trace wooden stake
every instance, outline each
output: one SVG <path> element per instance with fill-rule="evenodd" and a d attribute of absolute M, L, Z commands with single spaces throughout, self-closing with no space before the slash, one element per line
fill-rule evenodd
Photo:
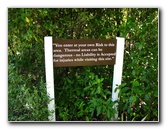
<path fill-rule="evenodd" d="M 47 93 L 51 100 L 48 105 L 48 110 L 51 111 L 50 115 L 48 117 L 49 121 L 54 121 L 56 120 L 55 115 L 55 106 L 54 91 L 54 81 L 53 66 L 53 50 L 52 45 L 53 47 L 52 42 L 52 36 L 48 36 L 44 37 L 44 42 L 45 58 L 45 67 L 46 77 Z"/>
<path fill-rule="evenodd" d="M 117 42 L 116 55 L 116 59 L 114 67 L 113 80 L 112 95 L 112 100 L 115 101 L 120 99 L 118 97 L 119 91 L 118 89 L 115 93 L 116 85 L 120 85 L 121 84 L 122 76 L 123 63 L 124 53 L 124 49 L 125 39 L 123 38 L 117 37 L 116 40 L 117 38 Z M 118 118 L 118 113 L 114 115 L 113 121 L 114 120 L 117 120 Z M 118 103 L 117 103 L 112 107 L 115 108 L 117 112 L 118 112 L 117 109 Z"/>

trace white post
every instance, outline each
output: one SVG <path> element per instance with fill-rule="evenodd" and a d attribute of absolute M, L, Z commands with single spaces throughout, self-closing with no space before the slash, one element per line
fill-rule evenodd
<path fill-rule="evenodd" d="M 54 82 L 53 67 L 53 53 L 52 36 L 48 36 L 44 37 L 44 42 L 45 58 L 45 65 L 46 79 L 46 83 L 47 93 L 51 100 L 48 105 L 48 110 L 51 111 L 51 115 L 50 113 L 48 117 L 49 121 L 54 121 L 56 120 L 55 117 L 55 103 L 54 99 L 55 101 L 54 96 Z"/>
<path fill-rule="evenodd" d="M 115 92 L 116 85 L 120 85 L 121 84 L 122 76 L 123 63 L 124 53 L 124 48 L 125 40 L 124 38 L 116 37 L 117 41 L 116 52 L 116 59 L 114 67 L 113 79 L 112 94 L 112 100 L 114 101 L 119 100 L 118 95 L 119 91 L 118 90 Z M 117 114 L 116 113 L 113 119 L 116 120 L 118 119 L 118 113 Z M 118 103 L 117 103 L 112 107 L 115 108 L 117 112 L 118 112 L 117 109 Z"/>

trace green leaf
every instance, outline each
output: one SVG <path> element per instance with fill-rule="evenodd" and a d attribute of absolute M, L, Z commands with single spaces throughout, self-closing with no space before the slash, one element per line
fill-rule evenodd
<path fill-rule="evenodd" d="M 126 86 L 127 83 L 122 83 L 120 86 L 121 88 L 125 86 Z"/>
<path fill-rule="evenodd" d="M 86 117 L 86 121 L 89 121 L 89 117 L 87 115 Z"/>
<path fill-rule="evenodd" d="M 135 70 L 132 70 L 132 74 L 134 77 L 136 73 Z"/>
<path fill-rule="evenodd" d="M 111 113 L 110 110 L 106 110 L 106 115 L 108 119 L 111 117 Z"/>
<path fill-rule="evenodd" d="M 103 82 L 104 78 L 102 78 L 101 77 L 100 82 Z"/>
<path fill-rule="evenodd" d="M 120 90 L 121 93 L 125 93 L 129 90 L 131 89 L 129 87 L 125 87 Z"/>
<path fill-rule="evenodd" d="M 147 94 L 145 94 L 145 101 L 149 101 L 150 99 L 149 95 Z"/>
<path fill-rule="evenodd" d="M 102 106 L 98 106 L 97 109 L 97 116 L 101 114 Z"/>
<path fill-rule="evenodd" d="M 132 96 L 133 103 L 134 102 L 136 102 L 136 96 Z"/>
<path fill-rule="evenodd" d="M 129 100 L 130 102 L 131 103 L 136 102 L 136 96 L 130 96 Z"/>
<path fill-rule="evenodd" d="M 140 51 L 143 47 L 142 43 L 141 45 L 140 43 L 138 47 L 139 49 Z"/>
<path fill-rule="evenodd" d="M 106 95 L 111 95 L 113 93 L 108 90 L 106 90 Z M 115 90 L 115 92 L 116 92 L 116 91 Z"/>
<path fill-rule="evenodd" d="M 133 85 L 135 86 L 139 86 L 139 82 L 137 81 L 133 81 Z"/>
<path fill-rule="evenodd" d="M 158 97 L 158 91 L 156 91 L 158 90 L 154 91 L 154 96 L 157 97 Z"/>
<path fill-rule="evenodd" d="M 94 108 L 90 108 L 91 116 L 92 118 L 94 114 Z"/>
<path fill-rule="evenodd" d="M 98 80 L 98 76 L 96 75 L 95 74 L 95 79 Z"/>
<path fill-rule="evenodd" d="M 98 85 L 96 93 L 100 94 L 102 89 L 100 85 Z"/>
<path fill-rule="evenodd" d="M 116 92 L 121 89 L 118 87 L 116 87 L 114 91 L 115 92 Z"/>
<path fill-rule="evenodd" d="M 91 87 L 92 86 L 88 86 L 84 88 L 84 91 L 86 91 L 90 89 Z"/>
<path fill-rule="evenodd" d="M 142 92 L 138 89 L 137 88 L 133 89 L 133 92 L 137 94 L 137 95 L 141 93 Z"/>

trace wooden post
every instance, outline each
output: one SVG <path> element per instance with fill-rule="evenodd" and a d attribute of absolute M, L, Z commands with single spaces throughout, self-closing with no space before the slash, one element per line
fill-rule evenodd
<path fill-rule="evenodd" d="M 114 67 L 113 77 L 113 81 L 112 94 L 112 100 L 114 101 L 119 100 L 118 96 L 119 90 L 118 90 L 115 92 L 116 85 L 120 85 L 121 84 L 122 76 L 123 63 L 124 53 L 124 49 L 125 39 L 123 38 L 117 37 L 116 40 L 117 38 L 117 42 L 116 55 L 116 59 Z M 114 115 L 113 121 L 114 120 L 117 120 L 118 118 L 118 113 Z M 118 112 L 117 109 L 118 103 L 117 103 L 112 107 L 115 108 L 117 112 Z"/>
<path fill-rule="evenodd" d="M 48 36 L 44 37 L 44 42 L 45 58 L 45 65 L 46 79 L 46 83 L 47 93 L 51 100 L 48 105 L 48 110 L 51 111 L 51 112 L 48 117 L 49 121 L 53 121 L 57 120 L 55 118 L 55 106 L 54 91 L 54 81 L 53 66 L 53 53 L 52 36 Z"/>

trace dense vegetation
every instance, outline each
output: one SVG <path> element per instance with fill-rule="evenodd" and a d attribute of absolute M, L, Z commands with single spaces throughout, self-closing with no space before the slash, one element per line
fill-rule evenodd
<path fill-rule="evenodd" d="M 93 8 L 95 9 L 87 8 L 15 8 L 9 8 L 8 11 L 8 91 L 8 121 L 47 121 L 49 112 L 46 105 L 50 102 L 46 92 L 45 75 L 44 52 L 44 36 L 51 35 L 55 39 L 114 39 L 117 37 L 125 37 L 125 47 L 123 71 L 122 85 L 116 87 L 121 90 L 119 94 L 120 99 L 118 107 L 119 115 L 118 121 L 139 121 L 143 120 L 150 121 L 159 121 L 158 110 L 159 100 L 158 89 L 159 91 L 158 82 L 158 9 L 153 8 L 149 9 L 143 8 L 134 9 L 130 8 Z M 56 115 L 56 120 L 69 121 L 106 121 L 111 119 L 116 112 L 112 107 L 114 103 L 111 99 L 112 89 L 112 84 L 113 66 L 104 65 L 106 66 L 67 67 L 54 68 Z"/>

